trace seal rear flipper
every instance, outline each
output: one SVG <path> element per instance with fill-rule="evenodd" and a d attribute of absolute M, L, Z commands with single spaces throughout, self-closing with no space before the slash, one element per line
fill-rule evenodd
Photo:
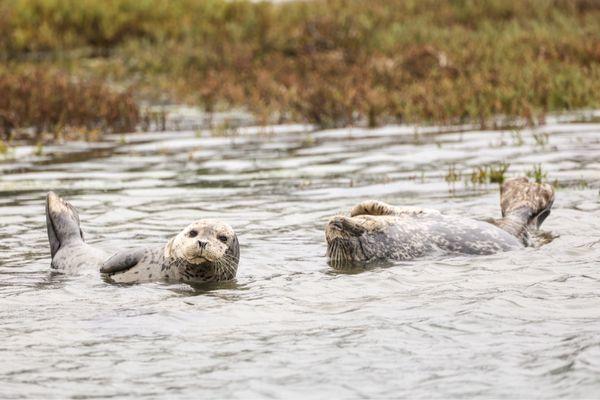
<path fill-rule="evenodd" d="M 48 237 L 50 246 L 51 256 L 53 259 L 58 250 L 60 247 L 60 242 L 54 229 L 48 208 L 48 201 L 46 204 L 46 221 Z"/>
<path fill-rule="evenodd" d="M 146 249 L 139 249 L 135 250 L 126 250 L 119 252 L 115 254 L 109 258 L 101 265 L 100 272 L 102 273 L 109 274 L 126 271 L 132 268 L 137 265 L 146 253 Z"/>
<path fill-rule="evenodd" d="M 538 229 L 549 214 L 554 201 L 554 188 L 550 185 L 531 182 L 525 177 L 509 179 L 501 186 L 501 203 L 502 217 L 506 218 L 511 216 L 515 219 L 521 219 L 529 227 L 533 227 Z"/>
<path fill-rule="evenodd" d="M 46 222 L 49 242 L 52 258 L 56 254 L 61 247 L 72 241 L 79 241 L 83 242 L 83 233 L 80 227 L 80 223 L 79 216 L 75 208 L 69 203 L 58 196 L 53 192 L 48 192 L 46 200 Z"/>
<path fill-rule="evenodd" d="M 525 177 L 509 179 L 502 185 L 500 193 L 501 197 L 501 209 L 503 218 L 495 221 L 494 224 L 520 239 L 524 245 L 528 246 L 532 244 L 530 233 L 530 228 L 538 229 L 549 214 L 554 201 L 554 190 L 551 185 L 531 182 Z"/>

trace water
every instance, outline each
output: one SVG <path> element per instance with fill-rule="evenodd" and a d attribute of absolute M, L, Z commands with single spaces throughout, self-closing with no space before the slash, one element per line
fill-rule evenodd
<path fill-rule="evenodd" d="M 243 398 L 474 397 L 515 398 L 598 397 L 600 383 L 600 124 L 555 124 L 530 132 L 473 131 L 435 134 L 436 130 L 399 127 L 308 132 L 300 126 L 239 130 L 237 136 L 212 136 L 207 132 L 152 133 L 110 137 L 102 143 L 48 147 L 40 157 L 23 147 L 0 165 L 0 398 L 158 398 Z M 327 218 L 369 197 L 400 205 L 419 205 L 438 209 L 445 213 L 477 217 L 499 216 L 498 185 L 465 185 L 474 167 L 505 160 L 511 163 L 508 175 L 520 175 L 540 163 L 550 179 L 560 184 L 553 211 L 543 227 L 558 237 L 544 247 L 490 256 L 440 258 L 376 266 L 343 274 L 327 266 L 323 228 Z M 237 282 L 193 287 L 182 285 L 147 284 L 123 287 L 104 283 L 94 270 L 76 276 L 52 275 L 44 219 L 44 195 L 53 189 L 78 206 L 87 240 L 109 250 L 140 244 L 161 244 L 192 220 L 206 217 L 223 219 L 236 229 L 242 246 Z M 463 174 L 460 181 L 449 185 L 444 178 L 451 166 Z"/>

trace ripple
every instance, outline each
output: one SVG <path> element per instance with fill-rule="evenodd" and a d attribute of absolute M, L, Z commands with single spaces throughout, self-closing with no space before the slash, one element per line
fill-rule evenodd
<path fill-rule="evenodd" d="M 373 130 L 345 129 L 311 132 L 304 126 L 241 129 L 241 135 L 229 138 L 191 132 L 129 135 L 125 143 L 117 136 L 96 144 L 71 144 L 49 149 L 42 158 L 26 152 L 17 161 L 0 164 L 0 337 L 2 398 L 165 397 L 274 398 L 441 397 L 528 398 L 595 397 L 600 389 L 600 302 L 598 261 L 600 257 L 600 145 L 598 124 L 556 124 L 538 129 L 549 134 L 547 146 L 537 146 L 530 130 L 522 130 L 523 144 L 513 143 L 509 131 L 468 131 L 439 133 L 440 128 L 388 127 Z M 539 163 L 560 186 L 552 213 L 545 223 L 540 247 L 484 257 L 436 257 L 408 262 L 380 263 L 339 271 L 326 264 L 323 227 L 329 216 L 348 209 L 364 198 L 376 198 L 400 205 L 417 205 L 440 209 L 443 213 L 480 218 L 499 216 L 497 185 L 473 186 L 467 178 L 474 167 L 509 160 L 511 175 L 520 175 Z M 95 270 L 74 276 L 50 273 L 43 204 L 46 190 L 58 191 L 78 206 L 87 240 L 108 249 L 161 243 L 195 218 L 220 218 L 233 225 L 239 234 L 242 258 L 236 282 L 195 286 L 154 284 L 115 286 L 102 281 Z M 452 188 L 443 178 L 451 164 L 463 175 Z"/>

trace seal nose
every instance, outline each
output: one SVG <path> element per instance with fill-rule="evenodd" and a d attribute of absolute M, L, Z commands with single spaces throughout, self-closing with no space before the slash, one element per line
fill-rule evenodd
<path fill-rule="evenodd" d="M 200 241 L 199 239 L 198 244 L 199 248 L 202 250 L 204 250 L 206 247 L 208 243 L 205 241 Z"/>
<path fill-rule="evenodd" d="M 334 220 L 329 222 L 329 226 L 333 229 L 337 230 L 342 231 L 344 227 L 343 227 L 342 223 L 338 220 Z"/>

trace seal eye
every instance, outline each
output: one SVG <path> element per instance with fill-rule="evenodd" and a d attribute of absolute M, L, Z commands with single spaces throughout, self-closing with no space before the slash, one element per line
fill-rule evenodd
<path fill-rule="evenodd" d="M 217 239 L 220 241 L 224 243 L 226 243 L 228 238 L 226 237 L 228 236 L 223 235 L 219 235 L 218 234 Z"/>
<path fill-rule="evenodd" d="M 193 237 L 192 238 L 197 236 L 198 232 L 195 230 L 191 230 L 188 234 L 189 237 Z"/>

